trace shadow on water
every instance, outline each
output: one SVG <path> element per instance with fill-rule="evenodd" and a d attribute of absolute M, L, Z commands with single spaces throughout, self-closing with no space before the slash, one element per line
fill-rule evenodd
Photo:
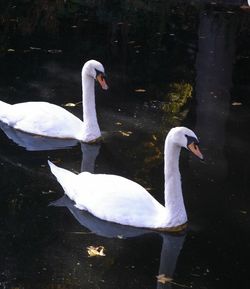
<path fill-rule="evenodd" d="M 34 100 L 49 101 L 61 106 L 72 101 L 76 106 L 66 108 L 80 118 L 82 113 L 80 102 L 81 88 L 80 69 L 86 59 L 96 58 L 104 63 L 111 89 L 103 96 L 96 89 L 96 101 L 98 118 L 105 142 L 95 146 L 36 137 L 1 126 L 0 145 L 0 273 L 0 288 L 10 289 L 107 288 L 220 288 L 249 288 L 248 265 L 250 248 L 249 149 L 249 132 L 250 114 L 249 109 L 250 77 L 250 14 L 248 9 L 241 9 L 242 1 L 229 1 L 151 1 L 114 1 L 74 1 L 38 2 L 24 1 L 1 6 L 0 26 L 2 33 L 0 37 L 0 98 L 11 103 Z M 48 159 L 74 172 L 88 170 L 92 172 L 117 174 L 135 180 L 148 189 L 157 200 L 163 202 L 163 142 L 166 134 L 172 126 L 184 124 L 191 127 L 198 135 L 205 158 L 205 163 L 200 163 L 183 151 L 180 160 L 184 197 L 189 220 L 189 230 L 182 236 L 158 234 L 103 222 L 84 212 L 77 210 L 66 197 L 62 197 L 62 190 L 51 174 L 47 165 Z M 104 246 L 106 257 L 88 258 L 87 246 Z M 172 102 L 180 102 L 181 94 L 189 100 L 174 114 Z M 173 277 L 173 283 L 160 284 L 155 277 L 160 274 Z"/>

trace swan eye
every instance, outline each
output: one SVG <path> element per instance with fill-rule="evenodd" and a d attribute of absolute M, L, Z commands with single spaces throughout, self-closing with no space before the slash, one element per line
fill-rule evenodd
<path fill-rule="evenodd" d="M 192 143 L 196 146 L 200 145 L 199 144 L 199 142 L 195 137 L 191 136 L 185 135 L 187 139 L 187 147 Z"/>
<path fill-rule="evenodd" d="M 96 69 L 96 79 L 99 75 L 103 81 L 104 77 L 105 79 L 104 73 Z"/>

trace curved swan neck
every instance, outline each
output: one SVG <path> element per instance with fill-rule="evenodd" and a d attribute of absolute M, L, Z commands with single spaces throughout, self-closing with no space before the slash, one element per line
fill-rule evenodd
<path fill-rule="evenodd" d="M 164 162 L 165 182 L 166 180 L 166 176 L 171 176 L 177 173 L 179 173 L 179 157 L 181 148 L 175 144 L 171 142 L 172 141 L 167 138 L 166 138 L 164 150 Z"/>
<path fill-rule="evenodd" d="M 165 199 L 165 206 L 169 211 L 171 216 L 176 214 L 180 209 L 185 211 L 182 194 L 181 183 L 179 168 L 179 159 L 181 147 L 172 142 L 170 138 L 166 137 L 165 146 L 164 150 L 165 158 L 164 168 L 165 178 L 165 193 L 164 191 Z"/>
<path fill-rule="evenodd" d="M 95 81 L 92 77 L 88 76 L 83 70 L 82 75 L 82 92 L 83 112 L 83 120 L 86 125 L 93 124 L 97 124 L 97 120 L 95 102 Z"/>

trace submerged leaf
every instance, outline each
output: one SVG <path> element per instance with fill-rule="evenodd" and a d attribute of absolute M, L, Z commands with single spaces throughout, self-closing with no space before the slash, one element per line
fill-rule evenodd
<path fill-rule="evenodd" d="M 41 48 L 39 47 L 30 47 L 30 50 L 41 50 Z"/>
<path fill-rule="evenodd" d="M 88 248 L 87 246 L 87 251 L 89 255 L 89 257 L 100 256 L 106 256 L 104 252 L 104 247 L 102 246 L 95 247 L 93 246 L 89 246 Z"/>
<path fill-rule="evenodd" d="M 241 213 L 245 215 L 247 214 L 247 211 L 243 210 L 240 210 L 240 214 Z"/>
<path fill-rule="evenodd" d="M 48 49 L 48 53 L 55 54 L 62 53 L 62 50 L 60 49 Z"/>

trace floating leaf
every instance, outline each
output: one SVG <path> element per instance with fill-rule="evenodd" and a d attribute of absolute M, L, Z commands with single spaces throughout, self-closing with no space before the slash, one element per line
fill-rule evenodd
<path fill-rule="evenodd" d="M 93 246 L 89 246 L 88 248 L 87 246 L 87 251 L 89 255 L 89 257 L 100 256 L 106 256 L 104 252 L 104 247 L 102 246 L 95 247 Z"/>
<path fill-rule="evenodd" d="M 239 106 L 243 104 L 240 102 L 234 102 L 233 101 L 232 106 Z"/>
<path fill-rule="evenodd" d="M 164 284 L 172 282 L 173 279 L 172 278 L 165 275 L 166 274 L 161 274 L 157 276 L 156 277 L 158 282 Z"/>
<path fill-rule="evenodd" d="M 157 141 L 155 140 L 157 140 L 157 136 L 153 134 L 152 136 L 153 140 Z"/>
<path fill-rule="evenodd" d="M 121 126 L 123 124 L 121 122 L 117 122 L 114 124 Z"/>
<path fill-rule="evenodd" d="M 118 132 L 124 136 L 128 137 L 133 133 L 130 131 L 120 131 Z"/>
<path fill-rule="evenodd" d="M 135 89 L 135 92 L 143 93 L 147 91 L 146 90 L 142 88 L 137 88 L 139 89 Z"/>
<path fill-rule="evenodd" d="M 68 107 L 75 107 L 77 105 L 74 103 L 67 103 L 63 106 Z"/>

